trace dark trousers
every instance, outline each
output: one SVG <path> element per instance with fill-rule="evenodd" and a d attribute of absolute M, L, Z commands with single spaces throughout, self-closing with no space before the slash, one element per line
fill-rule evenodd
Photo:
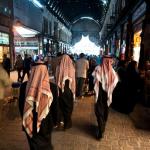
<path fill-rule="evenodd" d="M 57 94 L 61 93 L 61 91 L 57 86 L 57 85 L 51 82 L 50 85 L 51 90 L 53 95 L 53 101 L 50 108 L 51 113 L 54 126 L 59 125 L 61 121 L 61 115 L 62 117 L 61 113 L 59 101 L 59 95 Z"/>
<path fill-rule="evenodd" d="M 23 70 L 22 81 L 21 79 L 22 83 L 26 74 L 27 74 L 27 75 L 29 79 L 30 71 L 31 70 L 25 69 Z"/>
<path fill-rule="evenodd" d="M 71 118 L 73 109 L 73 94 L 71 90 L 67 87 L 68 88 L 64 88 L 64 92 L 62 93 L 61 94 L 59 100 L 60 105 L 60 109 L 61 109 L 64 121 L 64 129 L 68 129 L 68 128 L 72 127 L 72 122 Z"/>
<path fill-rule="evenodd" d="M 95 114 L 97 119 L 98 127 L 98 132 L 102 135 L 104 133 L 107 119 L 108 117 L 108 113 L 107 98 L 107 94 L 102 88 L 101 84 L 100 83 L 99 94 L 98 99 L 95 105 Z"/>
<path fill-rule="evenodd" d="M 22 129 L 25 131 L 28 141 L 30 149 L 31 150 L 52 150 L 53 148 L 51 141 L 51 135 L 53 127 L 53 124 L 52 115 L 50 111 L 49 112 L 45 119 L 42 120 L 40 130 L 37 134 L 37 114 L 35 110 L 35 106 L 34 104 L 33 115 L 33 136 L 32 138 L 30 137 L 29 136 L 26 132 L 24 128 Z M 27 82 L 23 82 L 25 83 L 22 83 L 20 89 L 19 104 L 19 108 L 21 116 L 22 117 L 23 117 L 23 113 L 25 100 L 25 93 Z"/>
<path fill-rule="evenodd" d="M 93 84 L 94 79 L 92 75 L 93 74 L 89 75 L 89 91 L 93 91 L 94 89 L 94 82 Z"/>
<path fill-rule="evenodd" d="M 36 133 L 36 122 L 34 126 L 34 120 L 33 123 L 33 136 L 31 139 L 25 131 L 27 137 L 30 149 L 31 150 L 53 150 L 53 147 L 51 141 L 51 134 L 53 126 L 52 118 L 50 112 L 44 120 L 43 118 L 41 125 L 39 133 Z"/>
<path fill-rule="evenodd" d="M 21 81 L 22 80 L 21 73 L 22 69 L 17 69 L 18 75 L 18 81 Z"/>
<path fill-rule="evenodd" d="M 76 80 L 76 95 L 77 97 L 82 96 L 83 96 L 83 90 L 85 79 L 86 78 L 78 77 Z"/>

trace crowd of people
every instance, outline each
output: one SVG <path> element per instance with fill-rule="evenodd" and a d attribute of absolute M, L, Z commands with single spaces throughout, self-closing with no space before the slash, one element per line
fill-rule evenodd
<path fill-rule="evenodd" d="M 87 57 L 82 53 L 78 56 L 76 58 L 72 55 L 58 53 L 56 57 L 49 57 L 37 56 L 35 60 L 34 60 L 26 54 L 24 60 L 22 59 L 21 55 L 18 55 L 16 60 L 15 67 L 18 73 L 18 81 L 21 82 L 19 101 L 19 109 L 22 117 L 23 123 L 23 130 L 25 131 L 31 150 L 41 150 L 39 149 L 48 150 L 53 149 L 51 141 L 51 134 L 53 128 L 62 128 L 66 130 L 72 127 L 72 115 L 74 103 L 80 101 L 85 95 L 88 96 L 95 95 L 95 103 L 94 105 L 95 115 L 97 119 L 97 131 L 96 138 L 100 140 L 103 136 L 109 112 L 109 108 L 110 106 L 114 109 L 122 113 L 128 114 L 133 111 L 134 107 L 142 94 L 143 84 L 137 69 L 137 62 L 133 61 L 128 62 L 119 60 L 117 64 L 112 57 L 108 55 L 97 57 Z M 27 73 L 28 81 L 24 82 L 24 78 Z M 51 80 L 50 76 L 54 76 L 54 81 Z"/>

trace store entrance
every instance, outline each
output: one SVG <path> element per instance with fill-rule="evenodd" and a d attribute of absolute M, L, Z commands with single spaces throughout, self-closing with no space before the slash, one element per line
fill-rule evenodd
<path fill-rule="evenodd" d="M 7 46 L 0 46 L 0 63 L 4 62 L 3 61 L 3 57 L 5 53 L 8 57 L 10 56 L 9 47 Z"/>
<path fill-rule="evenodd" d="M 134 34 L 134 42 L 133 55 L 133 60 L 137 61 L 137 63 L 139 63 L 140 51 L 141 39 L 141 35 L 140 37 L 142 30 L 139 31 Z"/>

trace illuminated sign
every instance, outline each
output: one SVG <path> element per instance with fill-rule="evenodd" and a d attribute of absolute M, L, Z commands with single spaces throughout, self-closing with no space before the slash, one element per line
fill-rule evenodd
<path fill-rule="evenodd" d="M 0 44 L 10 45 L 9 44 L 9 35 L 5 33 L 0 32 Z"/>

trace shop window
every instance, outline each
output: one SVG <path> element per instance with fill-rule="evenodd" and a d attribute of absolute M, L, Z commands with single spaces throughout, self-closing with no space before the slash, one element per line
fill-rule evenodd
<path fill-rule="evenodd" d="M 0 44 L 10 45 L 9 44 L 9 35 L 6 33 L 4 33 L 0 32 Z"/>
<path fill-rule="evenodd" d="M 3 61 L 3 55 L 6 54 L 8 56 L 10 56 L 9 51 L 9 47 L 5 46 L 0 46 L 0 63 L 4 62 Z"/>
<path fill-rule="evenodd" d="M 141 38 L 140 33 L 141 35 L 142 30 L 139 31 L 134 34 L 134 44 L 133 55 L 133 59 L 138 62 L 139 62 L 140 52 Z"/>

